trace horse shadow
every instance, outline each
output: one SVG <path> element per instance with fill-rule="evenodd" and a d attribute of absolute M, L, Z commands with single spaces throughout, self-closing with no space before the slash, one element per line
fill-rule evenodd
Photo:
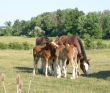
<path fill-rule="evenodd" d="M 27 67 L 14 67 L 17 71 L 18 72 L 29 73 L 33 73 L 33 68 Z M 44 74 L 42 69 L 40 68 L 38 68 L 38 73 L 40 74 Z"/>
<path fill-rule="evenodd" d="M 95 73 L 91 73 L 91 74 L 87 76 L 91 78 L 104 79 L 105 80 L 109 78 L 110 81 L 110 70 L 106 70 L 108 71 L 100 71 Z"/>
<path fill-rule="evenodd" d="M 18 72 L 31 73 L 32 73 L 33 69 L 34 68 L 26 67 L 14 67 L 17 71 Z"/>

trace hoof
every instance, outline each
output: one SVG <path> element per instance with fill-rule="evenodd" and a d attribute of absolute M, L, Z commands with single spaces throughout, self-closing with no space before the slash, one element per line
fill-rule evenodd
<path fill-rule="evenodd" d="M 45 75 L 46 78 L 48 78 L 48 75 Z"/>
<path fill-rule="evenodd" d="M 61 76 L 57 76 L 57 78 L 61 78 Z"/>
<path fill-rule="evenodd" d="M 72 79 L 72 80 L 76 78 L 74 77 L 69 78 Z"/>
<path fill-rule="evenodd" d="M 35 70 L 33 70 L 33 74 L 35 77 L 36 73 Z"/>
<path fill-rule="evenodd" d="M 66 75 L 61 76 L 64 78 L 66 78 Z"/>

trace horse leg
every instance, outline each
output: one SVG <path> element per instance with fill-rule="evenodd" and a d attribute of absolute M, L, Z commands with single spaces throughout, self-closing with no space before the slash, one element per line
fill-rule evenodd
<path fill-rule="evenodd" d="M 36 74 L 37 66 L 39 59 L 39 57 L 38 56 L 34 56 L 34 62 L 33 75 L 35 75 Z"/>
<path fill-rule="evenodd" d="M 75 65 L 75 70 L 76 68 L 75 73 L 77 79 L 79 74 L 79 73 L 77 60 L 77 55 L 74 60 L 73 58 Z"/>
<path fill-rule="evenodd" d="M 45 61 L 45 76 L 48 77 L 48 58 L 46 58 Z"/>
<path fill-rule="evenodd" d="M 40 68 L 42 73 L 45 74 L 45 63 L 46 63 L 44 58 L 41 58 L 41 60 L 42 64 L 41 62 L 41 68 Z"/>
<path fill-rule="evenodd" d="M 57 57 L 53 65 L 54 67 L 54 77 L 55 75 L 58 79 L 59 78 L 61 77 L 61 69 L 58 61 L 59 61 Z"/>
<path fill-rule="evenodd" d="M 48 65 L 48 71 L 49 75 L 53 75 L 53 70 L 52 65 L 53 67 L 53 62 L 50 61 L 52 60 L 49 60 Z"/>
<path fill-rule="evenodd" d="M 71 79 L 75 79 L 76 77 L 75 68 L 76 70 L 75 65 L 75 64 L 72 57 L 70 61 L 71 63 L 73 68 L 72 72 L 72 76 Z"/>
<path fill-rule="evenodd" d="M 66 65 L 67 59 L 63 60 L 62 61 L 62 76 L 65 77 L 67 76 L 67 69 Z"/>
<path fill-rule="evenodd" d="M 61 78 L 61 73 L 60 62 L 58 61 L 61 61 L 57 58 L 55 62 L 56 70 L 56 74 L 57 78 Z"/>
<path fill-rule="evenodd" d="M 79 77 L 80 73 L 78 67 L 79 60 L 78 55 L 76 61 L 77 59 L 77 74 Z"/>

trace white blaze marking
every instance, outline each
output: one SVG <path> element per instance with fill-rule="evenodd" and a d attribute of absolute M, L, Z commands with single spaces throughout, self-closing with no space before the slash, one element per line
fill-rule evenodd
<path fill-rule="evenodd" d="M 68 43 L 67 46 L 70 46 Z"/>
<path fill-rule="evenodd" d="M 84 62 L 85 70 L 88 71 L 88 64 Z"/>
<path fill-rule="evenodd" d="M 50 42 L 57 47 L 59 46 L 54 42 Z"/>

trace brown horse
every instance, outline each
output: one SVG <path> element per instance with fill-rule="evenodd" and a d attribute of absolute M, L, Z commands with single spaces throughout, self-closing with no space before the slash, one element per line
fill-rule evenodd
<path fill-rule="evenodd" d="M 47 72 L 49 64 L 53 64 L 54 61 L 52 60 L 54 60 L 56 56 L 55 54 L 56 50 L 55 52 L 55 47 L 51 42 L 50 40 L 48 43 L 47 41 L 45 45 L 38 45 L 33 48 L 33 53 L 34 61 L 34 65 L 33 74 L 37 73 L 36 72 L 37 65 L 40 57 L 42 60 L 43 66 L 42 64 L 44 72 L 46 77 L 48 77 L 48 70 Z"/>
<path fill-rule="evenodd" d="M 88 66 L 90 65 L 88 60 L 86 54 L 83 44 L 81 40 L 78 36 L 70 36 L 64 35 L 59 37 L 54 41 L 58 44 L 67 44 L 65 43 L 71 44 L 77 47 L 78 53 L 78 58 L 80 61 L 80 67 L 86 76 L 87 74 L 88 76 Z"/>
<path fill-rule="evenodd" d="M 68 44 L 62 45 L 64 44 L 58 45 L 54 42 L 51 42 L 55 45 L 53 46 L 56 46 L 56 54 L 55 52 L 56 57 L 55 61 L 53 65 L 54 65 L 54 70 L 55 74 L 53 74 L 57 76 L 57 78 L 60 78 L 62 74 L 63 77 L 66 77 L 67 75 L 67 68 L 66 64 L 67 60 L 71 63 L 73 69 L 72 70 L 72 75 L 71 79 L 74 79 L 78 77 L 78 72 L 77 74 L 78 70 L 77 57 L 78 52 L 76 47 L 73 45 Z M 62 65 L 61 67 L 61 63 L 62 61 Z"/>
<path fill-rule="evenodd" d="M 49 42 L 50 40 L 46 37 L 42 36 L 37 38 L 36 39 L 36 45 L 43 45 Z"/>
<path fill-rule="evenodd" d="M 46 45 L 46 43 L 50 42 L 50 41 L 47 37 L 41 36 L 36 38 L 35 47 L 34 46 L 33 51 L 34 63 L 34 67 L 33 72 L 35 75 L 36 71 L 38 62 L 41 57 L 42 64 L 41 67 L 42 69 L 44 66 L 43 62 L 44 64 L 43 60 L 44 62 L 44 60 L 42 56 L 42 51 Z"/>
<path fill-rule="evenodd" d="M 56 75 L 58 79 L 59 78 L 61 77 L 61 69 L 59 65 L 59 61 L 62 60 L 62 67 L 63 65 L 62 71 L 65 78 L 66 76 L 66 71 L 67 73 L 66 68 L 66 67 L 65 63 L 67 59 L 68 60 L 71 62 L 73 68 L 73 72 L 72 77 L 71 79 L 75 79 L 77 72 L 76 74 L 77 66 L 77 56 L 76 58 L 77 53 L 75 51 L 77 50 L 74 45 L 68 45 L 70 44 L 64 45 L 58 45 L 55 43 L 51 41 L 45 41 L 43 45 L 39 45 L 37 44 L 33 49 L 34 65 L 33 73 L 35 74 L 37 66 L 39 59 L 40 57 L 42 60 L 43 65 L 44 63 L 43 67 L 45 71 L 44 72 L 46 77 L 49 75 L 47 74 L 48 72 L 47 70 L 50 62 L 51 65 L 54 65 L 53 69 L 55 73 L 54 72 L 55 77 Z M 41 39 L 42 37 L 40 39 L 36 39 L 38 40 L 36 41 L 41 40 L 41 41 L 46 38 L 43 37 L 43 39 Z"/>

